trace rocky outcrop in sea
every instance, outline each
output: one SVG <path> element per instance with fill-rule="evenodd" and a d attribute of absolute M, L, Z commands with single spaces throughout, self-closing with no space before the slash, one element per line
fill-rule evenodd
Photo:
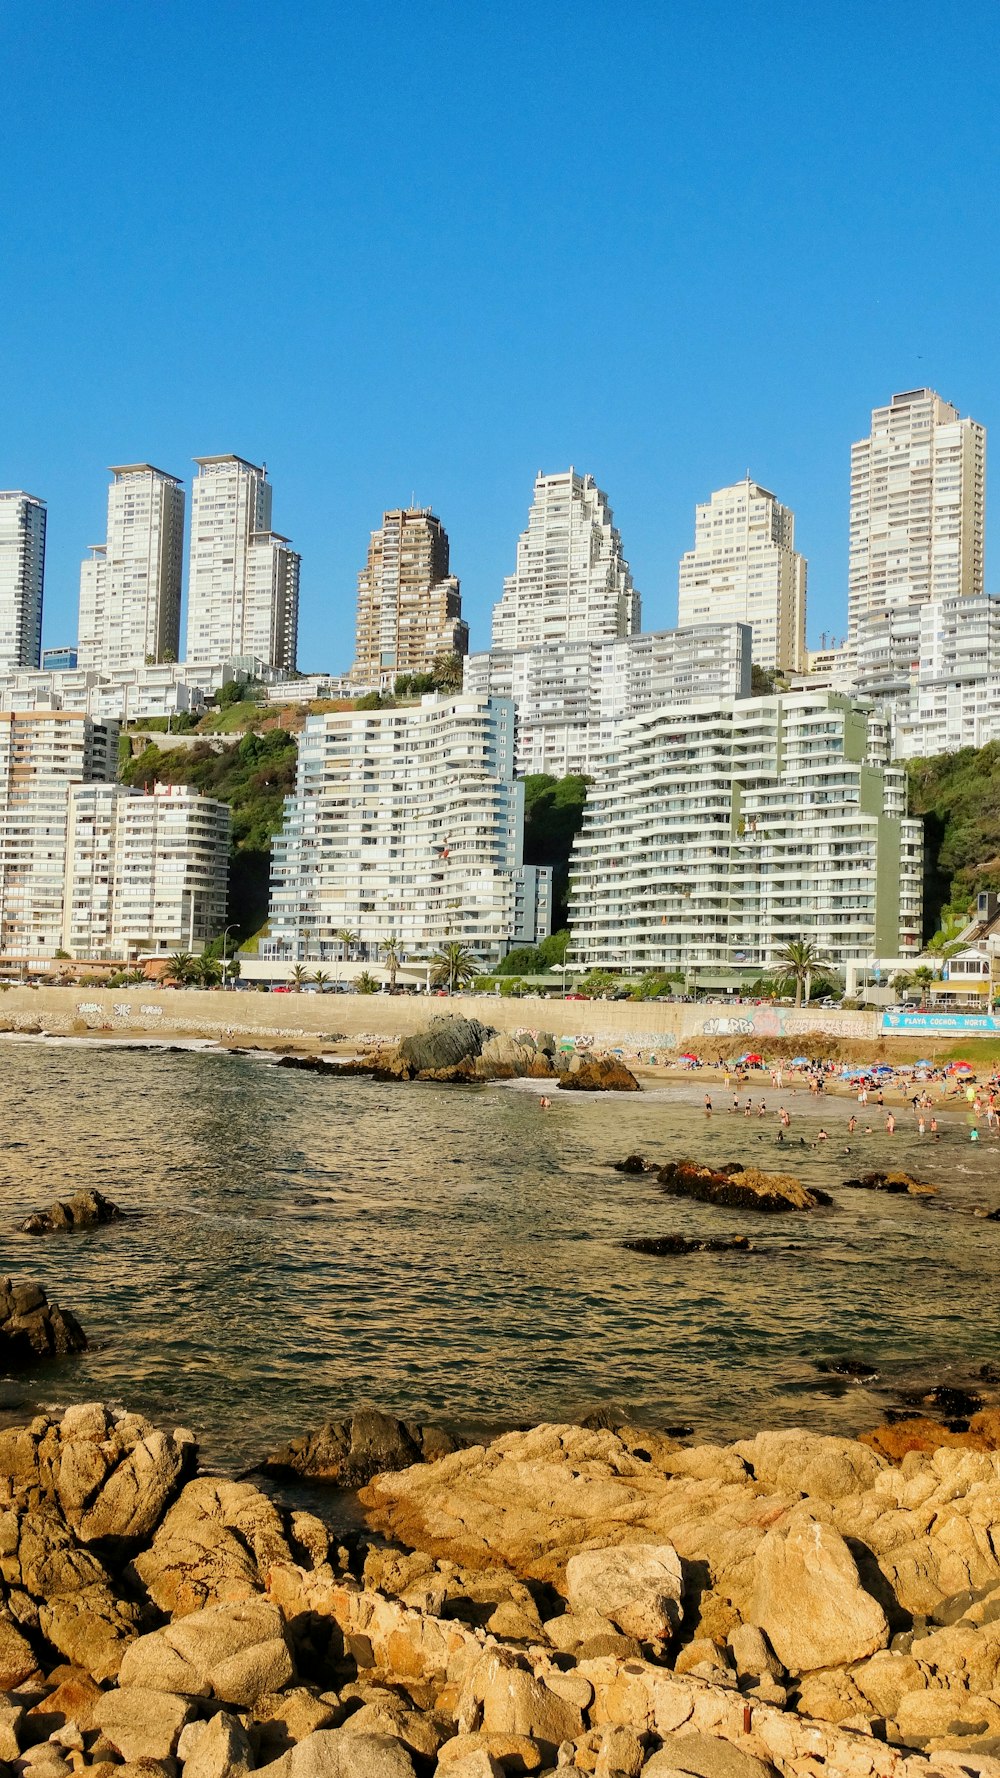
<path fill-rule="evenodd" d="M 49 1303 L 44 1287 L 33 1281 L 13 1281 L 8 1277 L 0 1277 L 0 1374 L 18 1371 L 34 1361 L 50 1357 L 62 1357 L 86 1349 L 86 1336 L 75 1316 L 55 1303 Z"/>
<path fill-rule="evenodd" d="M 432 1020 L 426 1029 L 394 1043 L 374 1045 L 352 1061 L 332 1065 L 328 1072 L 371 1075 L 380 1080 L 419 1080 L 455 1085 L 502 1079 L 528 1078 L 554 1082 L 560 1088 L 579 1091 L 640 1091 L 639 1081 L 617 1057 L 562 1052 L 552 1033 L 512 1033 L 495 1030 L 475 1019 L 446 1014 Z"/>

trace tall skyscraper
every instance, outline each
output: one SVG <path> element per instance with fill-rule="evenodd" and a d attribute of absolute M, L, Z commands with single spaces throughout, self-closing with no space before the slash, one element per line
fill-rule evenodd
<path fill-rule="evenodd" d="M 527 527 L 518 542 L 515 573 L 505 578 L 502 596 L 493 611 L 493 647 L 522 648 L 569 640 L 595 641 L 631 635 L 641 630 L 641 606 L 606 495 L 596 485 L 591 475 L 579 475 L 571 468 L 566 472 L 537 475 Z"/>
<path fill-rule="evenodd" d="M 113 480 L 108 493 L 107 542 L 91 547 L 91 557 L 81 568 L 78 652 L 78 666 L 111 669 L 153 661 L 176 660 L 179 644 L 184 513 L 184 492 L 179 480 L 148 463 L 112 467 Z"/>
<path fill-rule="evenodd" d="M 18 667 L 37 668 L 40 656 L 46 529 L 46 502 L 22 491 L 0 491 L 0 672 Z"/>
<path fill-rule="evenodd" d="M 222 661 L 243 656 L 256 656 L 271 666 L 293 671 L 296 665 L 300 558 L 287 539 L 271 529 L 272 491 L 265 469 L 232 454 L 195 459 L 199 470 L 193 481 L 186 656 L 190 662 Z"/>
<path fill-rule="evenodd" d="M 351 676 L 359 683 L 373 684 L 397 674 L 429 672 L 438 656 L 467 654 L 469 629 L 462 616 L 460 581 L 450 574 L 449 538 L 439 518 L 429 508 L 385 510 L 381 528 L 371 533 L 367 561 L 358 578 L 356 657 Z"/>
<path fill-rule="evenodd" d="M 859 626 L 868 618 L 882 618 L 891 607 L 910 602 L 983 593 L 985 429 L 929 389 L 923 388 L 893 395 L 890 405 L 873 410 L 870 436 L 852 445 L 849 582 L 849 643 L 857 645 Z"/>
<path fill-rule="evenodd" d="M 681 557 L 679 573 L 679 625 L 746 623 L 752 628 L 752 655 L 755 666 L 792 673 L 804 670 L 807 561 L 794 549 L 794 514 L 748 475 L 743 481 L 714 492 L 708 502 L 696 506 L 695 546 Z"/>

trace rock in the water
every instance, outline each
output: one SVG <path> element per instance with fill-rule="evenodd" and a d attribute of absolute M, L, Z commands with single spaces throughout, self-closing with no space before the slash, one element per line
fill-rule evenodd
<path fill-rule="evenodd" d="M 404 1038 L 397 1047 L 400 1058 L 415 1072 L 454 1068 L 463 1062 L 473 1060 L 481 1054 L 484 1044 L 497 1035 L 493 1029 L 477 1020 L 451 1015 L 443 1015 L 432 1020 L 426 1030 Z"/>
<path fill-rule="evenodd" d="M 793 1512 L 785 1524 L 768 1532 L 761 1542 L 756 1558 L 756 1583 L 752 1606 L 752 1620 L 763 1630 L 781 1662 L 791 1673 L 847 1664 L 888 1645 L 889 1628 L 883 1608 L 863 1589 L 855 1561 L 839 1532 L 803 1509 Z"/>
<path fill-rule="evenodd" d="M 610 1056 L 600 1056 L 584 1058 L 578 1056 L 573 1058 L 568 1070 L 559 1077 L 559 1090 L 597 1092 L 603 1091 L 620 1092 L 641 1092 L 640 1083 L 634 1074 L 617 1058 Z"/>
<path fill-rule="evenodd" d="M 0 1371 L 17 1371 L 38 1359 L 56 1356 L 66 1356 L 85 1349 L 87 1344 L 82 1328 L 71 1313 L 48 1301 L 44 1290 L 38 1283 L 26 1282 L 15 1283 L 3 1276 L 0 1280 Z"/>
<path fill-rule="evenodd" d="M 730 1208 L 752 1209 L 772 1213 L 812 1210 L 831 1203 L 829 1195 L 815 1188 L 806 1189 L 794 1175 L 770 1174 L 736 1165 L 723 1169 L 704 1167 L 690 1161 L 669 1162 L 658 1171 L 658 1182 L 668 1195 L 689 1198 Z"/>
<path fill-rule="evenodd" d="M 197 1448 L 192 1434 L 183 1428 L 166 1435 L 142 1416 L 110 1411 L 98 1402 L 70 1407 L 61 1418 L 38 1417 L 30 1427 L 0 1431 L 0 1486 L 9 1498 L 30 1507 L 45 1502 L 57 1509 L 80 1543 L 138 1544 L 151 1536 L 186 1475 L 194 1469 Z"/>
<path fill-rule="evenodd" d="M 642 1254 L 657 1256 L 681 1255 L 701 1252 L 716 1253 L 730 1251 L 744 1253 L 754 1250 L 749 1237 L 740 1236 L 697 1239 L 673 1234 L 659 1237 L 636 1238 L 620 1243 L 624 1249 Z"/>
<path fill-rule="evenodd" d="M 628 1155 L 624 1159 L 613 1164 L 616 1171 L 627 1174 L 636 1175 L 644 1174 L 648 1170 L 653 1170 L 643 1156 L 634 1153 Z"/>
<path fill-rule="evenodd" d="M 362 1487 L 378 1473 L 403 1469 L 420 1462 L 433 1461 L 459 1448 L 456 1440 L 442 1429 L 403 1422 L 372 1407 L 356 1411 L 349 1420 L 327 1424 L 266 1458 L 264 1469 L 280 1473 L 291 1471 L 308 1479 L 347 1488 Z"/>
<path fill-rule="evenodd" d="M 842 1182 L 844 1189 L 858 1189 L 885 1192 L 891 1194 L 905 1194 L 919 1196 L 935 1195 L 939 1187 L 920 1182 L 904 1171 L 897 1170 L 889 1172 L 872 1172 Z"/>
<path fill-rule="evenodd" d="M 19 1232 L 35 1235 L 56 1232 L 71 1232 L 104 1225 L 123 1220 L 125 1213 L 98 1190 L 87 1190 L 65 1201 L 57 1201 L 44 1210 L 32 1214 L 19 1225 Z"/>

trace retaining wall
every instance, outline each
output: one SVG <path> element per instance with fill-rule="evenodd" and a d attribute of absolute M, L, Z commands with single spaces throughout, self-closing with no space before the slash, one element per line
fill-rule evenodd
<path fill-rule="evenodd" d="M 454 1010 L 506 1031 L 546 1030 L 561 1038 L 589 1039 L 597 1046 L 661 1054 L 666 1058 L 705 1037 L 732 1037 L 734 1049 L 752 1048 L 774 1037 L 801 1037 L 805 1041 L 819 1033 L 842 1038 L 875 1039 L 879 1015 L 870 1011 L 802 1010 L 786 1007 L 702 1003 L 698 1005 L 461 996 L 447 999 L 421 996 L 286 994 L 157 989 L 148 986 L 114 990 L 73 987 L 11 987 L 0 993 L 0 1027 L 39 1026 L 55 1035 L 87 1030 L 109 1030 L 124 1033 L 250 1038 L 254 1036 L 394 1038 L 425 1028 L 430 1018 Z"/>

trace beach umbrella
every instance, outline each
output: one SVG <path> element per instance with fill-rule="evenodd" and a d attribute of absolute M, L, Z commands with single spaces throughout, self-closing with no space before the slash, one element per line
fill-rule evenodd
<path fill-rule="evenodd" d="M 921 1059 L 916 1062 L 915 1066 L 919 1068 L 932 1068 L 934 1065 L 932 1061 L 928 1059 Z"/>
<path fill-rule="evenodd" d="M 760 1064 L 763 1059 L 762 1055 L 758 1053 L 750 1053 L 742 1059 L 751 1064 Z"/>
<path fill-rule="evenodd" d="M 951 1063 L 947 1072 L 961 1073 L 959 1072 L 974 1072 L 973 1065 L 966 1061 L 959 1061 Z"/>
<path fill-rule="evenodd" d="M 697 1055 L 691 1052 L 686 1052 L 681 1055 L 679 1059 L 684 1060 L 694 1061 L 698 1060 Z"/>
<path fill-rule="evenodd" d="M 808 1065 L 809 1061 L 809 1058 L 805 1056 L 797 1056 L 792 1058 L 792 1065 L 797 1066 Z"/>

